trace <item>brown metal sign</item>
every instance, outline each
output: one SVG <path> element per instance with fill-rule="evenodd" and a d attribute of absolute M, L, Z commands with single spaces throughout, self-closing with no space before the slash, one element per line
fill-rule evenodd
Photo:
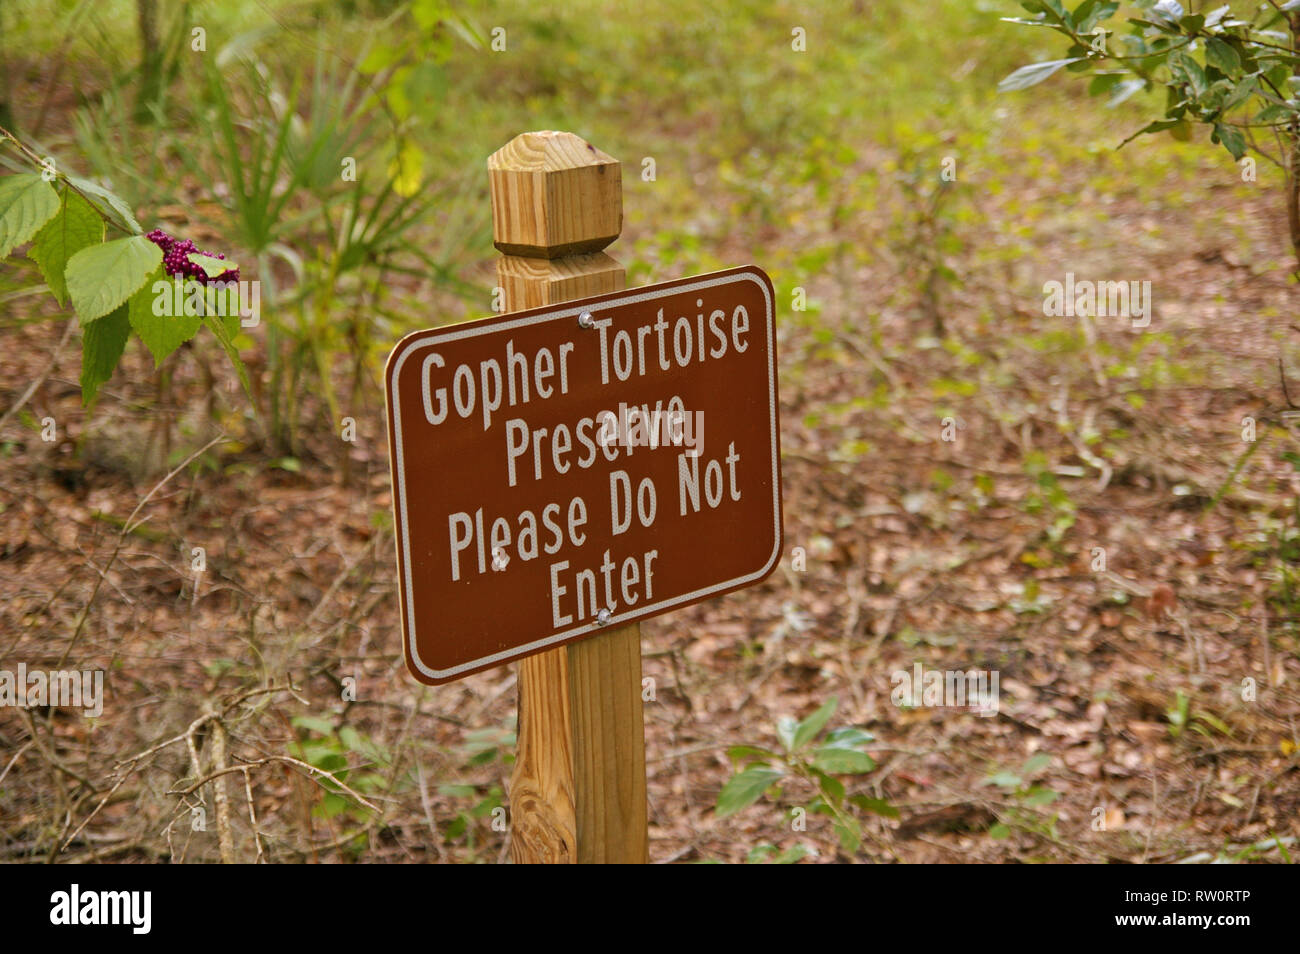
<path fill-rule="evenodd" d="M 774 292 L 765 272 L 751 266 L 410 334 L 392 350 L 385 372 L 403 634 L 408 668 L 421 683 L 441 683 L 759 582 L 775 568 L 782 550 Z"/>

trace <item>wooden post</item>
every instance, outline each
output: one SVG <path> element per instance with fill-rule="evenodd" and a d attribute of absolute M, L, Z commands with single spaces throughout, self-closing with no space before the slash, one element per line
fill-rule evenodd
<path fill-rule="evenodd" d="M 510 786 L 512 857 L 518 863 L 645 863 L 648 859 L 640 629 L 636 623 L 522 660 L 518 676 L 519 697 L 517 758 Z M 505 312 L 516 311 L 624 289 L 625 270 L 602 250 L 620 235 L 622 220 L 620 163 L 569 132 L 539 131 L 517 136 L 488 159 L 495 246 L 505 254 L 498 262 L 498 284 L 503 291 Z"/>

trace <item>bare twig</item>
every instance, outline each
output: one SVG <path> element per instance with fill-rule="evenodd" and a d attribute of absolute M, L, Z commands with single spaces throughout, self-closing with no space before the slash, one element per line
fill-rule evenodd
<path fill-rule="evenodd" d="M 75 317 L 70 319 L 62 337 L 53 350 L 49 361 L 45 368 L 33 381 L 13 405 L 0 418 L 0 430 L 25 406 L 27 402 L 53 371 L 57 364 L 60 354 L 71 336 L 72 331 L 78 325 L 78 321 Z"/>
<path fill-rule="evenodd" d="M 57 668 L 62 668 L 80 636 L 104 580 L 111 569 L 125 542 L 126 536 L 141 524 L 131 525 L 140 511 L 157 492 L 178 473 L 210 448 L 225 438 L 226 434 L 222 433 L 194 452 L 158 482 L 138 504 L 124 522 L 115 548 L 96 582 L 89 599 L 81 614 L 73 634 L 59 661 Z"/>

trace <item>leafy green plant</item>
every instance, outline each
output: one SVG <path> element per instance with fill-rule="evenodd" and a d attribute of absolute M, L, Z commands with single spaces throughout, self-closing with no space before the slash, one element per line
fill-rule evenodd
<path fill-rule="evenodd" d="M 900 148 L 897 180 L 902 198 L 900 220 L 894 223 L 894 243 L 902 265 L 915 291 L 922 317 L 933 335 L 942 339 L 945 335 L 942 294 L 944 290 L 958 285 L 961 279 L 950 264 L 962 250 L 962 243 L 956 232 L 952 205 L 954 180 L 940 175 L 922 150 L 933 145 L 923 141 L 917 145 L 908 144 Z"/>
<path fill-rule="evenodd" d="M 205 326 L 223 345 L 247 387 L 247 375 L 236 351 L 229 345 L 238 329 L 239 315 L 205 315 L 198 320 L 156 314 L 154 282 L 164 277 L 164 252 L 140 227 L 127 203 L 95 182 L 62 172 L 55 162 L 43 159 L 6 130 L 0 128 L 0 138 L 17 151 L 22 160 L 39 170 L 0 177 L 0 261 L 6 260 L 17 246 L 32 243 L 28 253 L 60 308 L 70 305 L 82 328 L 83 359 L 80 383 L 84 405 L 92 405 L 100 387 L 110 379 L 133 332 L 145 344 L 158 365 Z M 233 261 L 222 260 L 221 271 L 239 268 Z M 109 239 L 110 230 L 123 236 Z M 198 266 L 198 256 L 186 259 Z"/>
<path fill-rule="evenodd" d="M 1030 757 L 1018 771 L 1000 769 L 980 784 L 997 787 L 1014 802 L 1003 814 L 1002 819 L 990 827 L 989 836 L 996 840 L 1008 838 L 1013 827 L 1040 834 L 1052 841 L 1057 840 L 1056 826 L 1057 814 L 1044 819 L 1038 811 L 1052 804 L 1060 797 L 1060 793 L 1036 781 L 1052 762 L 1052 755 L 1041 752 Z"/>
<path fill-rule="evenodd" d="M 808 857 L 816 857 L 816 850 L 801 842 L 782 850 L 769 843 L 759 843 L 747 854 L 746 863 L 753 864 L 794 864 Z"/>
<path fill-rule="evenodd" d="M 357 823 L 364 824 L 372 818 L 369 810 L 355 803 L 337 783 L 344 782 L 355 791 L 366 796 L 388 790 L 388 779 L 371 767 L 387 765 L 392 761 L 391 754 L 348 724 L 336 728 L 332 720 L 311 716 L 298 716 L 291 721 L 294 727 L 304 730 L 304 737 L 289 743 L 288 750 L 290 755 L 311 765 L 322 773 L 319 780 L 325 792 L 312 810 L 316 817 L 328 820 L 345 813 Z M 361 762 L 364 768 L 352 769 L 350 755 Z"/>
<path fill-rule="evenodd" d="M 493 782 L 482 784 L 465 781 L 442 783 L 437 790 L 440 795 L 467 802 L 443 829 L 444 837 L 450 842 L 463 839 L 471 859 L 475 858 L 479 850 L 489 839 L 487 829 L 494 825 L 505 809 L 506 801 L 502 786 Z M 511 724 L 470 731 L 458 751 L 462 769 L 467 770 L 488 766 L 500 759 L 503 766 L 513 765 L 516 734 Z"/>
<path fill-rule="evenodd" d="M 1225 736 L 1232 736 L 1231 728 L 1220 719 L 1212 714 L 1201 710 L 1191 710 L 1189 696 L 1181 690 L 1177 690 L 1173 705 L 1165 712 L 1171 737 L 1179 738 L 1187 728 L 1207 737 L 1211 735 L 1211 729 Z"/>
<path fill-rule="evenodd" d="M 408 235 L 437 202 L 448 213 L 447 188 L 426 185 L 423 175 L 424 157 L 414 141 L 415 116 L 404 98 L 395 109 L 392 88 L 405 74 L 377 70 L 368 54 L 359 67 L 342 67 L 318 53 L 310 81 L 297 80 L 286 88 L 259 62 L 234 49 L 217 57 L 230 61 L 222 68 L 207 66 L 204 148 L 186 153 L 183 160 L 195 180 L 224 184 L 213 195 L 224 208 L 236 242 L 250 254 L 263 281 L 267 387 L 257 395 L 270 443 L 279 454 L 301 454 L 299 432 L 303 394 L 319 393 L 333 426 L 355 401 L 366 370 L 378 361 L 375 340 L 391 341 L 375 315 L 391 316 L 385 298 L 395 275 L 465 290 L 446 265 Z M 334 378 L 336 359 L 344 353 L 350 358 L 350 394 L 340 396 Z M 371 50 L 388 48 L 380 40 Z"/>
<path fill-rule="evenodd" d="M 839 776 L 865 775 L 877 766 L 865 749 L 875 739 L 868 733 L 856 727 L 843 727 L 824 732 L 839 703 L 834 696 L 801 722 L 786 716 L 777 721 L 776 732 L 782 748 L 778 751 L 751 745 L 732 746 L 727 752 L 737 770 L 723 787 L 717 800 L 716 815 L 724 818 L 752 805 L 769 792 L 778 800 L 784 798 L 786 785 L 795 782 L 812 795 L 801 811 L 829 815 L 843 851 L 852 855 L 859 849 L 864 831 L 858 817 L 850 811 L 852 807 L 889 817 L 898 817 L 897 810 L 886 801 L 857 794 L 849 796 Z"/>
<path fill-rule="evenodd" d="M 1123 35 L 1111 22 L 1122 9 L 1116 0 L 1084 0 L 1069 11 L 1060 0 L 1020 0 L 1032 17 L 1003 18 L 1010 22 L 1054 30 L 1071 40 L 1064 58 L 1022 66 L 1001 81 L 1001 90 L 1022 90 L 1042 82 L 1060 70 L 1093 75 L 1088 91 L 1119 103 L 1141 90 L 1161 89 L 1166 94 L 1163 115 L 1138 130 L 1127 142 L 1139 135 L 1166 132 L 1181 140 L 1189 140 L 1194 123 L 1209 127 L 1211 141 L 1222 146 L 1238 161 L 1253 151 L 1284 170 L 1286 204 L 1293 254 L 1300 274 L 1300 102 L 1300 4 L 1278 0 L 1255 1 L 1252 14 L 1239 13 L 1227 2 L 1207 12 L 1188 12 L 1178 0 L 1138 0 L 1122 16 Z M 1270 151 L 1258 137 L 1271 136 L 1277 152 Z"/>

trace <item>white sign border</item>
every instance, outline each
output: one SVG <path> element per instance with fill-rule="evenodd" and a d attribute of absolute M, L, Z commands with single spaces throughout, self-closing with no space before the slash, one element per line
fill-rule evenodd
<path fill-rule="evenodd" d="M 393 423 L 392 444 L 396 457 L 393 468 L 406 598 L 401 601 L 407 657 L 423 675 L 443 682 L 465 673 L 520 658 L 575 637 L 625 625 L 686 603 L 763 578 L 774 568 L 782 552 L 776 363 L 775 310 L 768 276 L 755 266 L 748 265 L 681 283 L 638 289 L 600 302 L 596 310 L 638 304 L 664 297 L 719 287 L 739 281 L 752 281 L 760 287 L 766 304 L 765 324 L 768 338 L 768 397 L 773 454 L 772 473 L 774 551 L 762 570 L 638 608 L 632 613 L 616 616 L 603 626 L 592 621 L 546 637 L 443 670 L 429 668 L 418 656 L 413 610 L 414 590 L 407 518 L 407 504 L 398 385 L 403 364 L 416 350 L 439 344 L 578 315 L 590 308 L 567 303 L 555 309 L 515 320 L 482 325 L 477 323 L 413 333 L 410 341 L 400 341 L 389 358 L 390 405 Z"/>

